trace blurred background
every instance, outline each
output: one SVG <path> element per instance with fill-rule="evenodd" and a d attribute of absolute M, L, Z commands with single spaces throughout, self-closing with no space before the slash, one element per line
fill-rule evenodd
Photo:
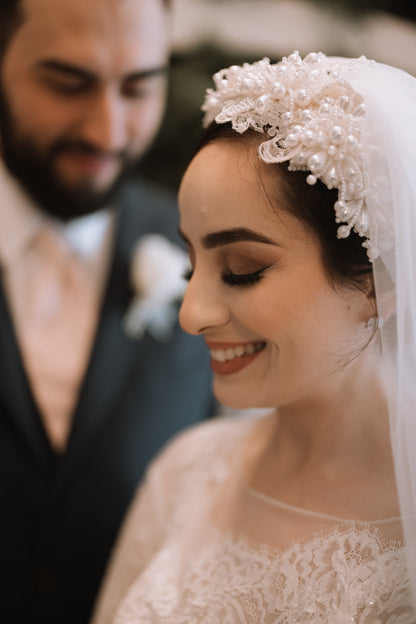
<path fill-rule="evenodd" d="M 354 56 L 364 55 L 377 61 L 397 66 L 416 76 L 416 0 L 172 0 L 173 51 L 169 95 L 165 120 L 154 147 L 140 166 L 140 172 L 145 178 L 176 192 L 183 172 L 190 158 L 200 132 L 202 116 L 200 110 L 206 88 L 212 86 L 212 74 L 221 68 L 247 61 L 252 62 L 266 56 L 276 62 L 296 49 L 303 55 L 311 51 L 321 51 L 329 55 Z"/>

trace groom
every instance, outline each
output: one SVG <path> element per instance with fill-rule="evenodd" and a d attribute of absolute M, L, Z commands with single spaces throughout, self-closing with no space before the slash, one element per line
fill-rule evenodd
<path fill-rule="evenodd" d="M 153 141 L 164 109 L 168 55 L 168 6 L 163 0 L 1 0 L 0 11 L 0 401 L 0 619 L 8 624 L 86 624 L 120 523 L 148 461 L 168 438 L 180 429 L 209 416 L 212 409 L 209 367 L 201 341 L 185 336 L 175 321 L 169 341 L 155 339 L 149 332 L 138 338 L 127 334 L 122 323 L 134 295 L 130 282 L 132 251 L 137 241 L 151 231 L 176 238 L 176 211 L 170 199 L 141 183 L 128 181 L 128 174 Z"/>

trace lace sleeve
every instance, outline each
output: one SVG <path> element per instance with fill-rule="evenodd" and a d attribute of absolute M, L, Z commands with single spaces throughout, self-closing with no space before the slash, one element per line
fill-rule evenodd
<path fill-rule="evenodd" d="M 175 437 L 152 463 L 147 473 L 146 478 L 132 502 L 118 537 L 100 592 L 91 624 L 112 624 L 114 617 L 119 605 L 131 586 L 147 566 L 158 550 L 162 548 L 166 540 L 180 527 L 186 525 L 190 506 L 202 507 L 202 502 L 206 500 L 206 484 L 222 482 L 228 473 L 228 460 L 230 448 L 246 433 L 246 428 L 251 425 L 251 419 L 247 419 L 247 425 L 236 427 L 236 419 L 232 417 L 211 421 L 192 427 Z"/>
<path fill-rule="evenodd" d="M 125 519 L 110 560 L 99 594 L 91 624 L 110 624 L 113 620 L 116 609 L 129 587 L 148 562 L 163 540 L 165 534 L 167 523 L 163 491 L 154 474 L 150 472 L 138 490 Z"/>

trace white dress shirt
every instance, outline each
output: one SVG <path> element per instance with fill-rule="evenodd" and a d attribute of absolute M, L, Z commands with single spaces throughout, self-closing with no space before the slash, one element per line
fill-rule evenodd
<path fill-rule="evenodd" d="M 4 287 L 23 361 L 44 425 L 52 445 L 58 451 L 62 452 L 67 444 L 72 422 L 72 417 L 88 362 L 97 324 L 101 299 L 108 271 L 114 227 L 114 213 L 109 209 L 74 220 L 65 225 L 44 215 L 21 189 L 0 161 L 0 259 Z"/>

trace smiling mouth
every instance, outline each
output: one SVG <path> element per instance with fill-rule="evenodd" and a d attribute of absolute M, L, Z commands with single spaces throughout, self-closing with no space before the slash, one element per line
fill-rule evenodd
<path fill-rule="evenodd" d="M 214 372 L 225 375 L 235 373 L 241 370 L 251 363 L 260 353 L 266 346 L 264 342 L 254 342 L 252 343 L 242 344 L 221 349 L 217 348 L 210 348 L 211 360 L 211 366 Z"/>

